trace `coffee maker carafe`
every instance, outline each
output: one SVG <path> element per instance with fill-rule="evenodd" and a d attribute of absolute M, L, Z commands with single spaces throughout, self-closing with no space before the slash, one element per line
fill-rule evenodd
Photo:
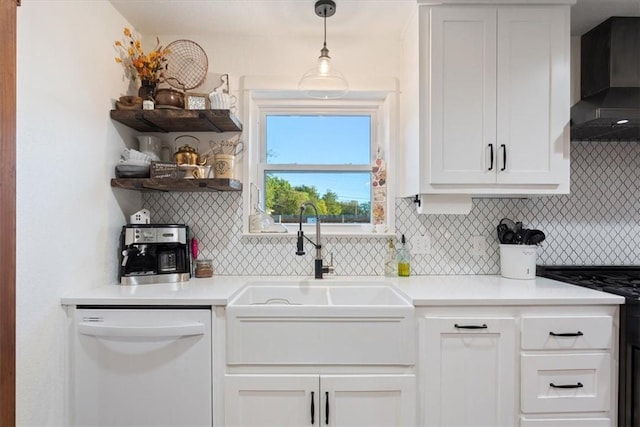
<path fill-rule="evenodd" d="M 132 285 L 189 281 L 191 268 L 189 246 L 189 226 L 177 224 L 130 224 L 123 226 L 120 238 L 120 257 L 119 280 L 122 285 Z"/>

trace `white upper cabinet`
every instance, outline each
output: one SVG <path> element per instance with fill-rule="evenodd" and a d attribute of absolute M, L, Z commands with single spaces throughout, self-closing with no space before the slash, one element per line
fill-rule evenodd
<path fill-rule="evenodd" d="M 483 183 L 496 183 L 495 148 L 493 160 L 489 158 L 489 145 L 496 145 L 496 12 L 494 8 L 443 8 L 421 11 L 430 16 L 432 28 L 431 108 L 421 113 L 423 120 L 428 112 L 431 125 L 429 131 L 431 143 L 429 161 L 425 168 L 431 171 L 420 179 L 440 184 Z"/>
<path fill-rule="evenodd" d="M 497 163 L 497 182 L 509 184 L 549 184 L 560 185 L 569 174 L 569 164 L 564 149 L 569 142 L 570 96 L 569 37 L 568 10 L 564 13 L 556 7 L 505 7 L 497 10 L 498 29 L 497 36 Z"/>
<path fill-rule="evenodd" d="M 569 186 L 569 5 L 453 5 L 419 6 L 418 16 L 405 33 L 402 98 L 403 142 L 405 162 L 400 177 L 402 197 L 420 194 L 548 194 L 568 193 Z"/>

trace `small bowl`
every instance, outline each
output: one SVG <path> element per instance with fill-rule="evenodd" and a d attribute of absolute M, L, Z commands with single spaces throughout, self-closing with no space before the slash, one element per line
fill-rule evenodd
<path fill-rule="evenodd" d="M 135 96 L 121 96 L 115 103 L 116 109 L 121 110 L 135 110 L 142 109 L 142 98 Z"/>
<path fill-rule="evenodd" d="M 147 178 L 150 176 L 150 172 L 149 165 L 131 165 L 121 164 L 115 166 L 115 172 L 116 178 Z"/>

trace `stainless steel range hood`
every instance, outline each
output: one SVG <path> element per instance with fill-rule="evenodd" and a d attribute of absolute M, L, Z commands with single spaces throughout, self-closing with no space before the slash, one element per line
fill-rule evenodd
<path fill-rule="evenodd" d="M 581 100 L 571 108 L 571 141 L 640 141 L 640 17 L 611 17 L 588 32 L 581 37 Z"/>

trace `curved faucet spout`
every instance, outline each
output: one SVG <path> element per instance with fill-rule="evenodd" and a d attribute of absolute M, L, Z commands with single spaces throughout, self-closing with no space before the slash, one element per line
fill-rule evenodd
<path fill-rule="evenodd" d="M 296 255 L 304 255 L 304 239 L 308 240 L 316 248 L 315 269 L 315 278 L 322 278 L 324 273 L 329 272 L 333 270 L 333 266 L 323 266 L 323 260 L 321 238 L 321 222 L 318 214 L 318 210 L 315 204 L 309 201 L 300 204 L 299 228 Z M 315 243 L 310 239 L 304 235 L 302 228 L 302 215 L 308 206 L 313 208 L 316 222 L 316 241 Z"/>
<path fill-rule="evenodd" d="M 316 259 L 322 259 L 321 232 L 321 222 L 318 214 L 318 210 L 316 206 L 313 202 L 308 201 L 300 204 L 300 208 L 299 235 L 302 231 L 302 215 L 308 206 L 313 209 L 316 222 L 316 243 L 307 238 L 316 248 Z"/>

